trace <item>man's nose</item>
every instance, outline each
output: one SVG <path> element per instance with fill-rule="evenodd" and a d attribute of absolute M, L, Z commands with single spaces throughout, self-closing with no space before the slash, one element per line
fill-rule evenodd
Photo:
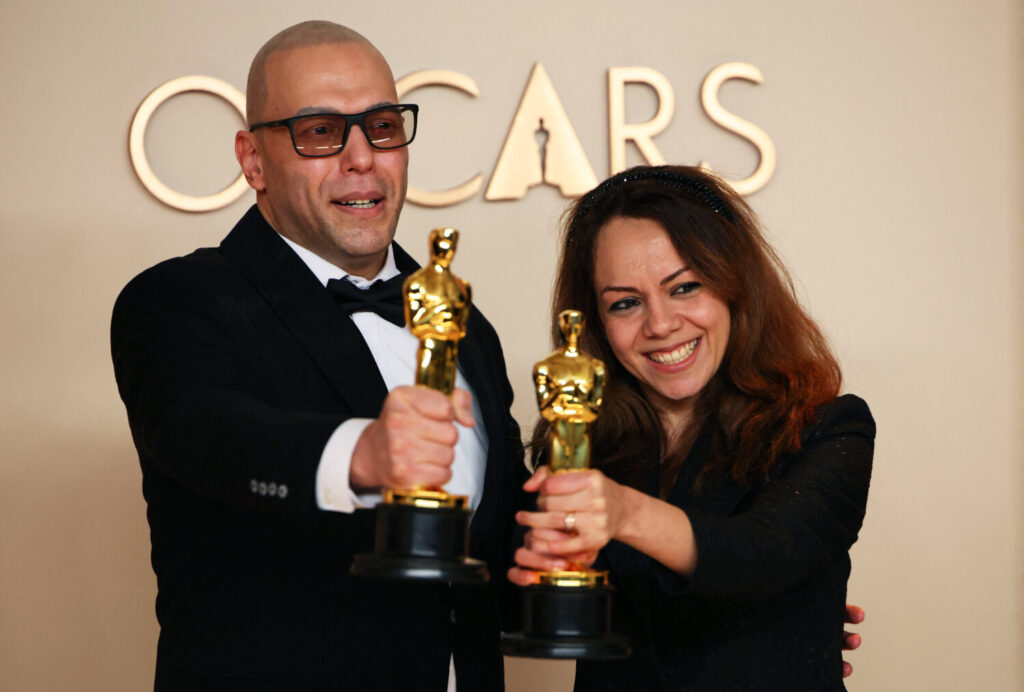
<path fill-rule="evenodd" d="M 343 169 L 350 171 L 361 171 L 368 170 L 373 167 L 375 150 L 371 145 L 362 127 L 353 125 L 350 130 L 345 144 L 339 156 Z"/>

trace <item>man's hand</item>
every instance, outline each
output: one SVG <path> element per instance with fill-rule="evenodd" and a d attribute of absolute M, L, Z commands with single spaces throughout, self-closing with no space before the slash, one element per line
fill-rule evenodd
<path fill-rule="evenodd" d="M 364 430 L 354 448 L 350 471 L 350 486 L 358 492 L 383 487 L 406 489 L 421 487 L 441 487 L 452 477 L 450 466 L 454 459 L 454 446 L 459 438 L 455 422 L 471 428 L 474 424 L 471 395 L 465 390 L 456 389 L 450 397 L 424 386 L 404 386 L 392 390 L 386 398 L 379 417 Z"/>
<path fill-rule="evenodd" d="M 865 618 L 865 611 L 858 606 L 847 604 L 845 612 L 845 622 L 849 624 L 860 624 Z M 859 647 L 861 643 L 861 635 L 845 631 L 844 632 L 843 650 L 853 650 Z M 852 665 L 844 660 L 843 663 L 843 678 L 847 677 L 851 675 L 853 671 Z"/>

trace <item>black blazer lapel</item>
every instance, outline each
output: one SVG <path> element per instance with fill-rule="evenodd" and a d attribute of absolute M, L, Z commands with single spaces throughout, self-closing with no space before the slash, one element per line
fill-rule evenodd
<path fill-rule="evenodd" d="M 502 398 L 496 389 L 502 386 L 500 369 L 496 369 L 493 361 L 500 355 L 485 352 L 481 337 L 482 331 L 488 327 L 481 315 L 474 306 L 467 325 L 467 336 L 459 345 L 459 367 L 477 397 L 483 419 L 477 423 L 484 426 L 488 441 L 488 455 L 480 504 L 476 509 L 471 525 L 471 553 L 478 554 L 489 531 L 497 508 L 495 500 L 501 490 L 501 452 L 506 444 L 504 437 L 507 433 L 504 423 L 506 414 L 502 409 Z"/>
<path fill-rule="evenodd" d="M 264 219 L 257 207 L 253 205 L 221 244 L 221 251 L 226 259 L 246 277 L 296 338 L 350 407 L 353 415 L 361 417 L 374 417 L 378 415 L 387 391 L 372 355 L 354 323 L 335 303 L 332 297 L 301 260 Z"/>

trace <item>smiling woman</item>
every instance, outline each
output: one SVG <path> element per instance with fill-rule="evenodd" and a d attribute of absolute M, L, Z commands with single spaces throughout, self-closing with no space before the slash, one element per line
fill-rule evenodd
<path fill-rule="evenodd" d="M 581 341 L 582 348 L 605 361 L 608 371 L 603 412 L 592 425 L 593 470 L 554 475 L 543 465 L 525 487 L 539 493 L 538 512 L 520 512 L 516 520 L 531 528 L 508 576 L 523 586 L 534 579 L 532 570 L 564 569 L 567 564 L 599 561 L 622 591 L 616 602 L 617 625 L 634 642 L 634 657 L 620 662 L 579 662 L 576 690 L 842 689 L 843 620 L 850 548 L 864 519 L 875 428 L 866 404 L 856 396 L 839 396 L 840 370 L 823 335 L 795 298 L 789 276 L 759 230 L 754 213 L 726 184 L 696 167 L 639 167 L 614 176 L 581 198 L 570 209 L 555 292 L 554 312 L 573 308 L 598 317 Z M 542 456 L 548 427 L 542 419 L 535 432 L 534 449 Z"/>
<path fill-rule="evenodd" d="M 673 418 L 664 426 L 668 430 L 680 430 L 686 427 L 696 395 L 706 386 L 721 364 L 729 336 L 729 309 L 725 302 L 701 283 L 698 276 L 681 257 L 661 225 L 654 220 L 619 216 L 609 221 L 600 231 L 594 253 L 594 283 L 598 301 L 598 310 L 609 345 L 623 368 L 635 378 L 646 399 L 664 416 Z"/>

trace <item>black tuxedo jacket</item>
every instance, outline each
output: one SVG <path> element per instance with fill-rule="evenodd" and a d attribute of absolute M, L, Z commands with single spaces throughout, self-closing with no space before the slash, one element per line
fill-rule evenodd
<path fill-rule="evenodd" d="M 271 228 L 254 205 L 219 246 L 161 263 L 133 279 L 118 297 L 112 320 L 112 350 L 116 376 L 140 459 L 158 588 L 156 610 L 160 626 L 156 689 L 267 690 L 443 690 L 453 650 L 460 689 L 503 689 L 499 634 L 504 573 L 515 545 L 514 511 L 524 500 L 520 487 L 526 476 L 518 428 L 508 412 L 512 397 L 497 333 L 475 309 L 458 352 L 460 367 L 478 397 L 490 443 L 482 499 L 471 521 L 470 554 L 489 562 L 493 581 L 485 587 L 355 580 L 348 572 L 353 555 L 372 550 L 372 511 L 343 514 L 318 510 L 315 501 L 315 474 L 324 445 L 337 426 L 350 417 L 377 417 L 387 391 L 361 333 L 301 260 Z M 402 272 L 414 271 L 416 263 L 396 245 L 396 263 Z"/>
<path fill-rule="evenodd" d="M 698 548 L 697 570 L 686 580 L 641 552 L 613 540 L 602 552 L 601 559 L 618 591 L 614 594 L 616 629 L 630 637 L 635 653 L 625 661 L 578 663 L 575 689 L 579 692 L 758 690 L 786 692 L 797 690 L 842 690 L 842 637 L 847 581 L 850 571 L 849 549 L 856 540 L 864 516 L 871 471 L 875 425 L 866 403 L 848 394 L 820 408 L 817 419 L 802 432 L 802 451 L 782 457 L 766 482 L 749 487 L 727 478 L 710 479 L 699 492 L 694 490 L 695 475 L 706 464 L 710 450 L 706 435 L 697 440 L 667 500 L 688 513 Z M 657 467 L 653 465 L 648 491 L 657 492 Z"/>

